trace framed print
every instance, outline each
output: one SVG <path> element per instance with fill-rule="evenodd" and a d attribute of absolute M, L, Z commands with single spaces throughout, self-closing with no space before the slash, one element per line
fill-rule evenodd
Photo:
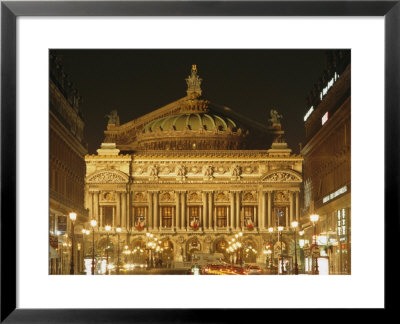
<path fill-rule="evenodd" d="M 269 309 L 292 308 L 372 308 L 391 309 L 394 301 L 388 296 L 398 280 L 392 268 L 398 231 L 398 191 L 399 22 L 400 4 L 396 1 L 127 1 L 121 2 L 3 1 L 1 7 L 1 156 L 2 160 L 1 233 L 1 320 L 7 322 L 161 322 L 234 321 L 240 311 L 266 318 Z M 329 302 L 322 298 L 329 291 Z"/>

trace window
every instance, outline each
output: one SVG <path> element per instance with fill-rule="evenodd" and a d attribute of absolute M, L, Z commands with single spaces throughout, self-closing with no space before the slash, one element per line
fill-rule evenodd
<path fill-rule="evenodd" d="M 346 213 L 345 209 L 342 209 L 337 211 L 337 233 L 339 236 L 343 236 L 346 235 L 347 230 L 346 229 Z"/>
<path fill-rule="evenodd" d="M 220 206 L 216 207 L 216 217 L 217 227 L 226 227 L 227 225 L 227 207 L 225 206 Z"/>
<path fill-rule="evenodd" d="M 284 207 L 278 207 L 274 209 L 274 215 L 275 219 L 274 219 L 276 226 L 286 226 L 286 208 Z"/>
<path fill-rule="evenodd" d="M 172 227 L 172 207 L 161 207 L 162 217 L 162 227 L 164 228 L 168 228 Z"/>
<path fill-rule="evenodd" d="M 244 209 L 244 218 L 245 226 L 249 227 L 250 225 L 251 227 L 255 225 L 255 216 L 254 212 L 255 208 L 254 206 L 245 206 Z"/>
<path fill-rule="evenodd" d="M 189 209 L 189 223 L 190 227 L 196 227 L 200 226 L 200 206 L 190 206 Z"/>
<path fill-rule="evenodd" d="M 108 225 L 112 226 L 113 224 L 113 206 L 102 206 L 102 225 L 104 226 Z"/>

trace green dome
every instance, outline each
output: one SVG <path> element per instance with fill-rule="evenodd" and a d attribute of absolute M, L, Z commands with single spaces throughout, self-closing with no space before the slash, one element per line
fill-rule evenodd
<path fill-rule="evenodd" d="M 186 129 L 197 131 L 196 130 L 204 129 L 209 131 L 216 130 L 225 131 L 229 129 L 233 131 L 238 127 L 234 121 L 227 117 L 222 117 L 217 115 L 204 113 L 186 113 L 184 114 L 174 115 L 160 118 L 150 122 L 143 128 L 143 133 L 148 133 L 153 132 L 158 130 L 167 131 L 171 130 L 182 131 Z"/>

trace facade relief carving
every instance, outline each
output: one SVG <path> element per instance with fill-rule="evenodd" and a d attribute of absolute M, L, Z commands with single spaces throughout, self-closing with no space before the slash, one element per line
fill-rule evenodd
<path fill-rule="evenodd" d="M 215 193 L 215 201 L 218 202 L 228 202 L 229 200 L 229 198 L 228 191 L 219 191 Z"/>
<path fill-rule="evenodd" d="M 147 201 L 147 195 L 145 193 L 141 192 L 138 192 L 134 194 L 133 199 L 134 201 L 139 202 Z"/>
<path fill-rule="evenodd" d="M 108 171 L 103 171 L 105 172 L 100 172 L 94 175 L 88 177 L 86 181 L 88 183 L 127 183 L 129 180 L 128 176 L 125 175 L 123 176 L 117 173 Z"/>
<path fill-rule="evenodd" d="M 102 193 L 101 197 L 103 201 L 114 201 L 115 199 L 115 194 L 112 192 L 107 191 L 107 192 Z"/>
<path fill-rule="evenodd" d="M 289 197 L 288 192 L 284 191 L 278 191 L 274 193 L 273 197 L 275 202 L 285 202 L 289 201 Z"/>
<path fill-rule="evenodd" d="M 158 169 L 156 165 L 153 165 L 149 167 L 148 172 L 149 176 L 149 180 L 157 180 L 158 178 Z"/>
<path fill-rule="evenodd" d="M 244 198 L 242 198 L 244 202 L 256 202 L 257 200 L 257 192 L 255 191 L 248 192 L 250 191 L 246 192 L 244 192 L 242 196 Z"/>
<path fill-rule="evenodd" d="M 200 193 L 198 192 L 189 192 L 188 195 L 188 201 L 193 202 L 200 202 L 202 201 L 202 197 Z"/>
<path fill-rule="evenodd" d="M 207 167 L 206 165 L 203 169 L 204 180 L 210 180 L 212 179 L 214 175 L 214 171 L 212 166 L 208 165 Z"/>
<path fill-rule="evenodd" d="M 161 192 L 160 195 L 160 201 L 166 202 L 170 202 L 174 201 L 175 197 L 173 196 L 175 196 L 173 192 L 165 191 L 166 192 Z"/>
<path fill-rule="evenodd" d="M 301 182 L 301 178 L 299 176 L 292 174 L 288 172 L 280 171 L 267 175 L 263 180 L 263 181 L 270 182 Z"/>

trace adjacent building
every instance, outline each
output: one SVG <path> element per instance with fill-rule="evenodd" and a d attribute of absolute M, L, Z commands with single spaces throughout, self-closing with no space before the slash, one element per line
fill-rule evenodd
<path fill-rule="evenodd" d="M 351 274 L 351 74 L 350 51 L 339 50 L 329 52 L 327 68 L 322 77 L 309 94 L 308 99 L 308 110 L 304 117 L 306 136 L 306 142 L 300 153 L 304 156 L 304 203 L 301 222 L 305 233 L 301 243 L 304 254 L 305 272 L 312 273 L 315 268 L 315 261 L 318 256 L 320 272 L 332 274 Z M 313 225 L 310 221 L 310 214 L 319 214 L 319 220 L 315 223 L 316 229 L 316 245 L 313 239 Z"/>
<path fill-rule="evenodd" d="M 83 269 L 83 246 L 81 229 L 79 225 L 88 221 L 88 212 L 84 207 L 84 188 L 85 166 L 84 157 L 87 153 L 87 146 L 83 140 L 84 121 L 79 108 L 80 96 L 65 73 L 58 57 L 50 54 L 50 61 L 49 96 L 50 100 L 49 119 L 49 227 L 49 274 L 69 274 L 71 270 L 72 238 L 71 225 L 69 213 L 77 213 L 74 240 L 74 254 L 73 273 L 80 273 Z"/>
<path fill-rule="evenodd" d="M 236 112 L 231 108 L 213 103 L 202 96 L 201 79 L 194 64 L 187 79 L 187 91 L 186 96 L 129 122 L 121 124 L 116 110 L 110 113 L 104 141 L 96 154 L 86 155 L 85 196 L 85 206 L 89 211 L 89 218 L 98 221 L 95 230 L 95 256 L 98 263 L 96 273 L 103 271 L 100 266 L 107 258 L 110 265 L 116 265 L 119 256 L 120 263 L 156 263 L 164 266 L 179 267 L 192 260 L 196 253 L 221 253 L 227 262 L 245 262 L 276 266 L 279 258 L 285 259 L 285 270 L 292 267 L 294 252 L 294 233 L 290 226 L 291 222 L 300 218 L 300 191 L 302 187 L 303 158 L 292 153 L 287 146 L 277 111 L 271 110 L 269 119 L 264 122 L 256 122 Z M 278 237 L 277 226 L 282 226 L 282 237 Z M 89 256 L 94 252 L 89 246 Z"/>

